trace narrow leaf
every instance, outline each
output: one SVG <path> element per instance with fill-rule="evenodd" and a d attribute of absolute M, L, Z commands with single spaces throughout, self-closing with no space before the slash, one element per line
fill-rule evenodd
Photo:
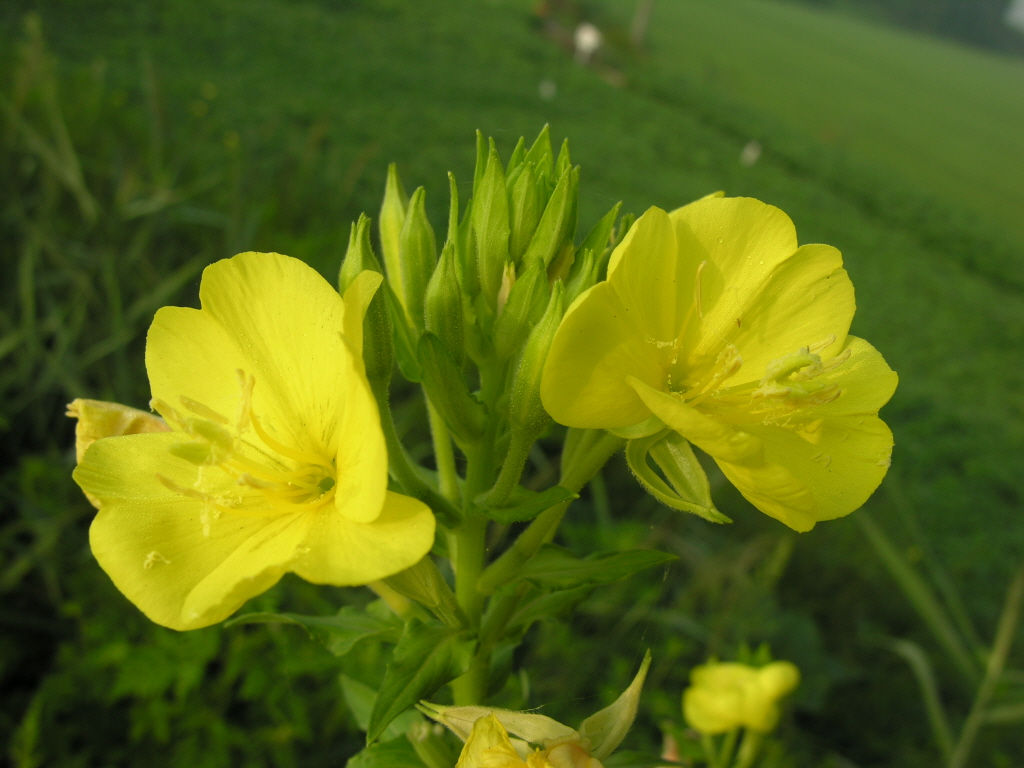
<path fill-rule="evenodd" d="M 556 485 L 541 492 L 530 491 L 520 486 L 514 491 L 506 504 L 499 507 L 481 506 L 482 511 L 490 518 L 500 523 L 507 524 L 531 520 L 543 512 L 559 503 L 570 501 L 579 498 L 577 494 L 561 486 Z"/>
<path fill-rule="evenodd" d="M 370 717 L 367 735 L 367 744 L 374 742 L 394 719 L 421 699 L 428 698 L 443 685 L 460 676 L 467 670 L 473 651 L 473 642 L 467 634 L 442 627 L 428 626 L 413 620 L 408 623 L 389 664 Z"/>
<path fill-rule="evenodd" d="M 345 702 L 360 729 L 365 732 L 368 728 L 371 715 L 377 694 L 376 690 L 367 685 L 342 674 L 339 680 Z M 405 734 L 411 724 L 424 720 L 416 710 L 410 709 L 400 715 L 387 726 L 382 735 L 381 741 L 389 741 Z"/>
<path fill-rule="evenodd" d="M 542 588 L 551 589 L 568 589 L 585 585 L 605 584 L 620 580 L 640 571 L 676 560 L 676 555 L 653 550 L 636 550 L 592 555 L 584 559 L 578 558 L 566 549 L 553 545 L 546 545 L 522 567 L 519 576 Z"/>
<path fill-rule="evenodd" d="M 404 735 L 400 738 L 371 746 L 351 758 L 346 763 L 346 768 L 427 768 Z"/>
<path fill-rule="evenodd" d="M 287 613 L 256 612 L 242 615 L 224 623 L 226 627 L 245 624 L 274 623 L 290 624 L 303 627 L 312 639 L 319 643 L 336 656 L 344 656 L 360 641 L 370 639 L 397 642 L 401 633 L 402 625 L 396 618 L 374 615 L 347 605 L 334 616 L 311 616 Z"/>

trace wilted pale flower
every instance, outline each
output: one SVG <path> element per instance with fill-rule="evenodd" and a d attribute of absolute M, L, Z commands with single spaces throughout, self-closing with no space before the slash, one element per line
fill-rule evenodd
<path fill-rule="evenodd" d="M 629 730 L 636 716 L 641 691 L 650 663 L 651 654 L 647 653 L 639 671 L 630 685 L 614 703 L 584 720 L 577 731 L 543 715 L 477 706 L 449 707 L 422 702 L 419 710 L 451 730 L 465 742 L 456 768 L 602 768 L 601 760 L 607 758 L 618 746 Z"/>
<path fill-rule="evenodd" d="M 658 420 L 714 458 L 727 478 L 758 508 L 798 531 L 810 530 L 817 521 L 844 516 L 860 506 L 880 483 L 890 463 L 893 435 L 876 414 L 895 389 L 897 377 L 870 343 L 847 334 L 855 309 L 853 288 L 837 250 L 827 245 L 798 245 L 794 225 L 781 210 L 752 199 L 708 197 L 668 214 L 653 207 L 636 222 L 611 257 L 607 279 L 582 295 L 568 310 L 551 347 L 542 382 L 543 403 L 556 422 L 575 427 L 619 429 Z"/>
<path fill-rule="evenodd" d="M 89 531 L 92 551 L 115 585 L 153 621 L 175 629 L 194 629 L 218 622 L 291 571 L 310 582 L 354 586 L 389 576 L 416 563 L 433 545 L 434 517 L 421 502 L 387 491 L 387 458 L 377 408 L 361 367 L 362 313 L 381 276 L 366 271 L 348 290 L 344 300 L 320 275 L 300 261 L 276 254 L 246 253 L 207 267 L 200 288 L 201 310 L 166 306 L 157 313 L 147 338 L 146 360 L 155 407 L 172 431 L 98 439 L 88 448 L 73 476 L 84 491 L 99 501 L 100 510 Z"/>
<path fill-rule="evenodd" d="M 800 675 L 796 666 L 789 662 L 777 661 L 760 668 L 738 663 L 711 663 L 697 667 L 691 673 L 691 686 L 683 692 L 683 711 L 688 725 L 704 734 L 717 735 L 742 726 L 761 733 L 768 733 L 776 727 L 780 716 L 779 700 L 799 685 Z"/>

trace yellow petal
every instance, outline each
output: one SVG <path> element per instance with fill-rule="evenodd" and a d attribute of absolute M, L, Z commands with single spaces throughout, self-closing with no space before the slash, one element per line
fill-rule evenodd
<path fill-rule="evenodd" d="M 821 374 L 815 381 L 827 385 L 834 385 L 840 389 L 840 396 L 831 402 L 802 408 L 798 415 L 801 420 L 810 421 L 820 418 L 838 415 L 875 414 L 892 396 L 898 383 L 898 376 L 887 364 L 880 352 L 865 340 L 852 336 L 847 336 L 841 352 L 849 352 L 848 359 Z"/>
<path fill-rule="evenodd" d="M 723 300 L 705 314 L 703 344 L 695 348 L 695 355 L 708 352 L 700 347 L 730 342 L 736 346 L 743 360 L 742 371 L 729 383 L 736 384 L 760 379 L 770 362 L 832 337 L 833 343 L 817 352 L 824 361 L 841 353 L 855 310 L 853 285 L 844 269 L 840 252 L 828 245 L 808 245 L 800 248 L 788 259 L 779 264 L 768 280 L 755 292 L 750 294 L 745 305 Z"/>
<path fill-rule="evenodd" d="M 346 290 L 343 298 L 346 311 L 344 318 L 344 333 L 362 372 L 363 368 L 362 360 L 363 321 L 370 303 L 383 280 L 383 276 L 379 273 L 371 270 L 364 270 L 358 274 Z"/>
<path fill-rule="evenodd" d="M 169 446 L 189 440 L 186 436 L 174 432 L 110 438 L 93 443 L 73 475 L 82 488 L 100 499 L 103 506 L 90 528 L 90 544 L 95 557 L 119 589 L 154 622 L 178 630 L 194 629 L 220 622 L 249 599 L 275 583 L 287 569 L 306 533 L 309 517 L 301 515 L 256 516 L 219 510 L 213 505 L 169 489 L 157 478 L 158 474 L 183 487 L 192 487 L 200 469 L 168 452 Z M 227 478 L 219 490 L 212 479 L 204 484 L 210 494 L 222 490 L 225 503 L 239 502 L 240 489 Z"/>
<path fill-rule="evenodd" d="M 666 393 L 655 390 L 634 379 L 629 379 L 630 383 L 648 406 L 667 425 L 716 460 L 725 475 L 754 506 L 797 531 L 811 530 L 817 518 L 815 501 L 811 492 L 785 465 L 766 460 L 765 447 L 755 430 L 741 430 L 712 418 Z"/>
<path fill-rule="evenodd" d="M 793 255 L 797 248 L 796 231 L 789 217 L 779 209 L 751 198 L 704 198 L 674 211 L 668 215 L 675 226 L 677 245 L 681 260 L 691 264 L 694 270 L 703 261 L 708 262 L 701 272 L 700 289 L 702 323 L 692 325 L 687 337 L 690 350 L 697 355 L 707 355 L 742 314 L 777 266 Z"/>
<path fill-rule="evenodd" d="M 355 522 L 342 515 L 320 510 L 315 513 L 300 548 L 301 554 L 290 569 L 306 580 L 314 583 L 340 585 L 360 585 L 392 575 L 415 564 L 429 551 L 434 542 L 435 520 L 429 508 L 418 500 L 388 491 L 382 511 L 376 519 L 368 523 Z"/>
<path fill-rule="evenodd" d="M 595 286 L 577 300 L 564 317 L 555 335 L 544 369 L 541 384 L 541 399 L 548 413 L 561 424 L 576 427 L 607 428 L 626 427 L 649 418 L 650 411 L 626 382 L 626 377 L 631 375 L 656 388 L 661 387 L 665 378 L 664 354 L 648 338 L 642 325 L 634 319 L 613 287 L 605 281 Z"/>
<path fill-rule="evenodd" d="M 609 264 L 608 281 L 614 288 L 628 314 L 618 321 L 630 323 L 641 329 L 645 336 L 657 341 L 671 343 L 677 335 L 692 296 L 692 283 L 697 264 L 680 264 L 674 229 L 668 215 L 661 209 L 652 206 L 636 221 L 614 253 L 614 261 Z M 689 287 L 682 287 L 676 277 L 689 282 Z M 680 289 L 685 299 L 680 302 Z"/>
<path fill-rule="evenodd" d="M 240 369 L 255 377 L 253 408 L 266 429 L 281 442 L 304 451 L 332 456 L 337 447 L 338 414 L 347 392 L 351 353 L 344 341 L 344 307 L 340 296 L 317 272 L 299 260 L 277 254 L 246 253 L 214 263 L 204 270 L 200 291 L 202 310 L 166 306 L 157 312 L 147 338 L 146 360 L 153 396 L 178 409 L 181 395 L 192 398 L 234 422 L 240 402 L 240 389 L 236 373 Z"/>
<path fill-rule="evenodd" d="M 813 514 L 816 520 L 832 519 L 846 515 L 863 505 L 878 486 L 888 470 L 893 444 L 892 433 L 882 420 L 872 415 L 831 416 L 821 420 L 787 427 L 752 426 L 746 428 L 763 442 L 767 462 L 784 466 L 813 496 L 815 503 Z"/>
<path fill-rule="evenodd" d="M 456 768 L 524 768 L 525 765 L 510 742 L 507 732 L 494 715 L 487 715 L 476 721 L 459 757 Z"/>

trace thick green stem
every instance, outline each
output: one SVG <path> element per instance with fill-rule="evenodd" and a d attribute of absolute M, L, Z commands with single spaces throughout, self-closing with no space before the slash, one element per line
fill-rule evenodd
<path fill-rule="evenodd" d="M 506 552 L 487 568 L 479 579 L 478 589 L 484 594 L 490 594 L 514 577 L 524 563 L 538 551 L 543 544 L 552 540 L 570 502 L 562 502 L 546 510 L 533 520 Z M 585 451 L 581 450 L 574 451 L 573 462 L 563 468 L 560 485 L 577 493 L 623 445 L 626 441 L 606 432 Z"/>
<path fill-rule="evenodd" d="M 757 757 L 764 739 L 764 735 L 759 732 L 747 729 L 743 738 L 734 768 L 750 768 L 754 763 Z"/>
<path fill-rule="evenodd" d="M 404 448 L 397 433 L 390 408 L 388 387 L 386 382 L 370 381 L 379 408 L 381 425 L 385 438 L 391 475 L 402 487 L 405 493 L 424 502 L 447 523 L 453 523 L 459 519 L 459 512 L 451 502 L 435 490 L 420 476 Z"/>
<path fill-rule="evenodd" d="M 1011 584 L 1001 616 L 983 680 L 980 685 L 970 712 L 964 724 L 957 744 L 949 763 L 949 768 L 962 768 L 966 766 L 974 741 L 981 726 L 985 721 L 988 704 L 1000 680 L 1020 619 L 1021 608 L 1024 601 L 1024 566 L 1017 573 Z"/>
<path fill-rule="evenodd" d="M 426 399 L 429 422 L 431 431 L 440 492 L 445 498 L 454 504 L 459 504 L 459 490 L 457 480 L 457 472 L 453 447 L 449 431 L 442 418 L 428 398 Z"/>
<path fill-rule="evenodd" d="M 488 505 L 499 507 L 504 505 L 518 485 L 532 446 L 534 442 L 532 438 L 522 431 L 513 429 L 508 450 L 497 480 L 492 488 L 488 493 L 486 499 Z"/>

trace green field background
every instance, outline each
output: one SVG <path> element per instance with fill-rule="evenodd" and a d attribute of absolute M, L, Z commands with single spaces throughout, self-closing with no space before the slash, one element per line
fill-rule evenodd
<path fill-rule="evenodd" d="M 286 628 L 210 629 L 181 636 L 146 624 L 99 572 L 84 543 L 91 511 L 70 481 L 72 430 L 62 406 L 75 396 L 147 404 L 141 340 L 159 303 L 195 304 L 200 266 L 244 250 L 273 250 L 305 259 L 332 280 L 343 256 L 349 224 L 361 211 L 376 216 L 388 162 L 397 162 L 407 189 L 423 184 L 435 229 L 446 219 L 448 169 L 470 194 L 475 129 L 495 137 L 504 155 L 547 122 L 581 167 L 580 235 L 617 200 L 638 215 L 652 204 L 671 209 L 715 190 L 758 197 L 789 213 L 802 241 L 838 246 L 858 292 L 853 333 L 871 340 L 901 377 L 896 395 L 882 413 L 896 438 L 892 471 L 867 508 L 909 562 L 955 584 L 965 611 L 986 641 L 992 634 L 1010 575 L 1024 556 L 1024 63 L 824 11 L 767 0 L 657 0 L 645 46 L 627 43 L 632 1 L 569 4 L 560 24 L 590 18 L 605 30 L 607 45 L 590 68 L 576 64 L 527 2 L 210 0 L 133 3 L 16 0 L 0 7 L 0 92 L 12 94 L 25 13 L 38 12 L 61 86 L 60 99 L 84 172 L 101 209 L 99 224 L 87 225 L 70 194 L 51 184 L 48 219 L 26 219 L 36 200 L 15 190 L 37 171 L 15 131 L 4 138 L 5 201 L 0 242 L 0 353 L 3 546 L 0 733 L 14 765 L 343 765 L 362 738 L 335 685 L 339 670 L 372 684 L 375 656 L 344 666 Z M 667 548 L 683 558 L 672 570 L 596 592 L 573 622 L 547 625 L 530 637 L 520 660 L 532 674 L 528 703 L 570 723 L 611 698 L 648 645 L 655 655 L 648 695 L 629 747 L 657 751 L 662 721 L 680 719 L 678 699 L 691 665 L 763 642 L 804 669 L 804 684 L 782 732 L 790 752 L 777 766 L 932 766 L 936 760 L 913 676 L 879 639 L 909 636 L 932 654 L 950 710 L 961 718 L 969 704 L 940 648 L 878 560 L 852 517 L 795 537 L 748 506 L 720 480 L 713 490 L 735 525 L 717 528 L 660 507 L 639 492 L 622 463 L 605 475 L 610 503 L 585 495 L 567 521 L 562 542 L 579 550 L 628 545 Z M 368 597 L 314 589 L 288 578 L 252 607 L 324 613 Z M 993 767 L 1024 763 L 1020 724 L 986 728 L 978 753 Z M 400 390 L 398 415 L 407 426 L 422 418 L 422 403 Z M 749 168 L 739 158 L 752 139 L 764 149 Z M 427 452 L 427 437 L 408 427 L 413 451 Z M 32 231 L 48 235 L 37 251 L 27 247 Z M 555 85 L 553 98 L 542 98 L 541 82 Z M 1024 666 L 1020 641 L 1012 664 Z"/>

